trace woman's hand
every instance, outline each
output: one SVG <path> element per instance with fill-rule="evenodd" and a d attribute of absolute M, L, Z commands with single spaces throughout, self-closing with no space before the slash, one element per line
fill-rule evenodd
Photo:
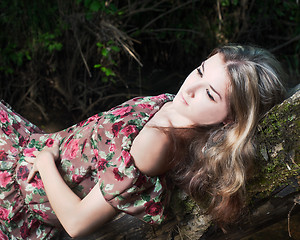
<path fill-rule="evenodd" d="M 39 165 L 40 167 L 42 163 L 46 161 L 54 161 L 58 159 L 59 155 L 59 143 L 58 141 L 54 141 L 53 145 L 50 147 L 45 146 L 42 150 L 43 151 L 34 151 L 33 153 L 34 157 L 25 157 L 26 162 L 27 162 L 33 165 L 31 170 L 28 176 L 27 181 L 28 182 L 30 182 L 38 171 L 39 171 Z"/>

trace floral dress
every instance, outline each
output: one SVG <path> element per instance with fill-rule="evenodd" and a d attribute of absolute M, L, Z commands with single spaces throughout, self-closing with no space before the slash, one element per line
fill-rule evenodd
<path fill-rule="evenodd" d="M 24 156 L 33 156 L 32 151 L 40 150 L 45 146 L 52 146 L 55 139 L 60 141 L 60 157 L 57 161 L 57 166 L 66 183 L 81 199 L 88 194 L 95 184 L 99 182 L 101 191 L 106 201 L 116 208 L 131 215 L 135 216 L 150 224 L 159 224 L 165 219 L 165 207 L 169 198 L 169 192 L 166 186 L 166 180 L 164 176 L 150 177 L 142 173 L 136 168 L 129 150 L 134 139 L 150 118 L 167 102 L 173 100 L 174 96 L 170 94 L 163 94 L 155 97 L 138 97 L 128 101 L 106 112 L 100 113 L 66 129 L 55 133 L 47 134 L 15 112 L 3 101 L 0 105 L 0 228 L 0 239 L 49 239 L 55 236 L 60 226 L 59 222 L 50 205 L 44 189 L 43 183 L 38 173 L 31 182 L 27 184 L 27 179 L 31 166 L 24 160 Z"/>

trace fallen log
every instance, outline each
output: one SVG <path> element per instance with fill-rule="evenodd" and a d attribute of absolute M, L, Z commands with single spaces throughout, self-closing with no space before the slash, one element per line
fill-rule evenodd
<path fill-rule="evenodd" d="M 239 223 L 229 227 L 226 235 L 212 223 L 209 215 L 205 214 L 205 209 L 198 205 L 185 194 L 178 189 L 174 191 L 169 211 L 169 217 L 162 225 L 153 227 L 144 223 L 137 219 L 128 215 L 122 214 L 100 229 L 99 231 L 88 237 L 78 239 L 100 240 L 105 239 L 118 239 L 135 240 L 144 239 L 148 240 L 153 239 L 159 240 L 178 239 L 188 239 L 211 240 L 228 239 L 232 240 L 241 238 L 249 235 L 273 223 L 289 217 L 292 213 L 300 212 L 300 146 L 299 142 L 300 128 L 300 121 L 299 117 L 300 109 L 300 90 L 281 104 L 276 106 L 268 112 L 264 118 L 260 121 L 257 137 L 257 150 L 258 156 L 256 162 L 257 169 L 253 178 L 247 186 L 247 190 L 248 196 L 247 200 L 248 212 L 240 219 Z M 60 239 L 70 239 L 66 233 L 62 233 Z"/>

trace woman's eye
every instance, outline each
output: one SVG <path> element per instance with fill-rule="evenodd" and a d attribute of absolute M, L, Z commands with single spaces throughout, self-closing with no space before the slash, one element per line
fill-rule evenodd
<path fill-rule="evenodd" d="M 206 92 L 208 96 L 211 100 L 215 101 L 214 97 L 211 95 L 209 90 L 207 89 L 206 88 Z"/>
<path fill-rule="evenodd" d="M 201 76 L 199 77 L 203 77 L 203 74 L 200 68 L 201 67 L 197 68 L 198 74 Z"/>

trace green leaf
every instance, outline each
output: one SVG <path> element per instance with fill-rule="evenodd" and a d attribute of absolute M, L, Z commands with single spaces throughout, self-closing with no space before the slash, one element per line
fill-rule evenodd
<path fill-rule="evenodd" d="M 143 217 L 143 220 L 146 222 L 150 222 L 152 218 L 152 216 L 151 215 L 147 215 Z"/>
<path fill-rule="evenodd" d="M 107 57 L 109 53 L 109 50 L 105 48 L 103 48 L 101 52 L 102 56 Z"/>
<path fill-rule="evenodd" d="M 101 71 L 104 72 L 107 77 L 112 76 L 116 76 L 114 72 L 110 69 L 105 67 L 101 67 Z"/>
<path fill-rule="evenodd" d="M 161 186 L 160 182 L 157 182 L 155 185 L 154 193 L 155 192 L 159 192 L 162 188 L 162 184 Z"/>
<path fill-rule="evenodd" d="M 138 200 L 134 202 L 134 207 L 141 206 L 142 206 L 146 203 L 145 202 L 144 200 Z"/>
<path fill-rule="evenodd" d="M 97 41 L 96 46 L 99 48 L 105 47 L 104 46 L 102 43 L 98 42 Z"/>
<path fill-rule="evenodd" d="M 120 48 L 116 46 L 111 46 L 111 49 L 116 52 L 119 52 L 120 50 Z"/>
<path fill-rule="evenodd" d="M 149 202 L 150 200 L 150 196 L 148 195 L 141 195 L 141 197 L 144 201 Z"/>
<path fill-rule="evenodd" d="M 100 80 L 104 83 L 107 83 L 108 82 L 108 78 L 104 77 Z"/>
<path fill-rule="evenodd" d="M 96 0 L 97 1 L 93 1 L 90 6 L 91 7 L 89 7 L 91 11 L 96 12 L 101 8 L 101 6 L 100 1 Z"/>

